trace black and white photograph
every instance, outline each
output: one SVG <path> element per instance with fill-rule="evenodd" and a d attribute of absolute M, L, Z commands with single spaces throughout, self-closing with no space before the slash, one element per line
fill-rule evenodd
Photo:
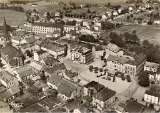
<path fill-rule="evenodd" d="M 0 0 L 0 113 L 86 113 L 160 113 L 160 0 Z"/>

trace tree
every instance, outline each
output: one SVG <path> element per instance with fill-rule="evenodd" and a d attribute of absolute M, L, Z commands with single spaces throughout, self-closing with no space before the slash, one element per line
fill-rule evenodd
<path fill-rule="evenodd" d="M 149 80 L 149 73 L 147 71 L 143 71 L 139 73 L 138 76 L 138 84 L 144 87 L 148 87 L 150 83 Z"/>
<path fill-rule="evenodd" d="M 108 7 L 111 5 L 109 1 L 108 3 Z"/>
<path fill-rule="evenodd" d="M 148 40 L 144 40 L 142 44 L 143 46 L 148 47 L 150 44 Z"/>

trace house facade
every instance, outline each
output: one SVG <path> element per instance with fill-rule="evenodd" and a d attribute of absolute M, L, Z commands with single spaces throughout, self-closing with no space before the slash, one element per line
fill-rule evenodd
<path fill-rule="evenodd" d="M 79 63 L 86 64 L 91 63 L 93 61 L 93 57 L 92 50 L 85 47 L 80 47 L 82 46 L 77 47 L 77 46 L 71 49 L 71 57 L 70 55 L 71 59 L 71 60 L 81 62 Z"/>
<path fill-rule="evenodd" d="M 15 76 L 6 71 L 2 71 L 0 74 L 0 82 L 7 88 L 9 88 L 15 85 L 18 86 L 19 85 L 18 80 Z"/>
<path fill-rule="evenodd" d="M 113 44 L 108 44 L 105 50 L 106 54 L 105 58 L 107 59 L 109 55 L 118 56 L 120 57 L 124 55 L 124 53 L 117 45 Z"/>
<path fill-rule="evenodd" d="M 144 71 L 148 71 L 157 72 L 157 70 L 159 66 L 159 64 L 151 62 L 147 62 L 147 60 L 144 66 Z"/>
<path fill-rule="evenodd" d="M 147 90 L 146 91 L 144 95 L 144 101 L 149 104 L 154 104 L 154 109 L 159 110 L 160 106 L 160 94 L 159 93 Z"/>
<path fill-rule="evenodd" d="M 99 57 L 103 56 L 104 50 L 102 47 L 103 46 L 93 46 L 92 49 L 92 51 L 94 58 L 101 58 Z"/>
<path fill-rule="evenodd" d="M 52 23 L 46 23 L 36 22 L 32 24 L 32 31 L 37 34 L 39 33 L 46 34 L 49 32 L 53 32 L 57 30 L 60 31 L 62 37 L 63 33 L 63 25 L 56 24 Z"/>
<path fill-rule="evenodd" d="M 4 60 L 12 67 L 16 67 L 24 65 L 24 56 L 22 52 L 23 51 L 21 51 L 18 49 L 12 46 L 9 45 L 7 46 L 3 48 L 2 47 L 1 53 L 3 61 Z"/>
<path fill-rule="evenodd" d="M 45 58 L 49 55 L 48 52 L 47 52 L 43 50 L 38 50 L 40 51 L 34 52 L 34 55 L 33 56 L 35 61 L 40 61 Z"/>
<path fill-rule="evenodd" d="M 93 98 L 92 96 L 93 100 L 92 102 L 93 106 L 94 106 L 98 109 L 102 111 L 103 110 L 108 107 L 112 104 L 113 104 L 113 103 L 116 99 L 114 95 L 116 94 L 116 92 L 110 89 L 106 88 L 105 88 L 101 90 L 97 93 L 93 94 Z"/>
<path fill-rule="evenodd" d="M 144 64 L 146 61 L 146 56 L 143 54 L 140 54 L 136 55 L 134 59 L 131 59 L 127 57 L 122 57 L 110 55 L 109 56 L 107 60 L 107 68 L 109 73 L 114 74 L 118 71 L 119 72 L 121 72 L 127 75 L 135 76 L 137 74 L 142 70 L 143 70 Z"/>

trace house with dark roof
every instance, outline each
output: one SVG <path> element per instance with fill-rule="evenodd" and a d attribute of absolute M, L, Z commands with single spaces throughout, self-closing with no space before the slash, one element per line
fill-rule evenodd
<path fill-rule="evenodd" d="M 10 102 L 11 101 L 20 94 L 20 90 L 18 86 L 14 84 L 14 85 L 9 88 L 8 88 L 2 92 L 0 94 L 0 99 L 6 102 Z"/>
<path fill-rule="evenodd" d="M 84 96 L 88 96 L 86 95 L 91 96 L 93 95 L 93 94 L 98 92 L 104 88 L 105 86 L 102 85 L 95 81 L 92 81 L 88 83 L 89 84 L 84 85 L 83 90 Z"/>
<path fill-rule="evenodd" d="M 18 87 L 19 83 L 18 84 L 18 79 L 12 74 L 8 73 L 10 72 L 5 71 L 1 71 L 0 76 L 0 82 L 7 88 L 9 88 L 15 85 L 16 86 Z"/>
<path fill-rule="evenodd" d="M 94 57 L 93 59 L 93 57 L 92 50 L 84 46 L 80 45 L 74 45 L 71 47 L 71 51 L 70 54 L 71 52 L 70 58 L 71 56 L 71 60 L 79 62 L 83 64 L 88 64 L 92 62 L 93 62 Z"/>
<path fill-rule="evenodd" d="M 146 55 L 145 55 L 141 53 L 137 55 L 132 58 L 124 56 L 123 57 L 121 56 L 122 57 L 111 55 L 110 54 L 107 60 L 107 66 L 109 73 L 112 73 L 113 74 L 118 71 L 123 73 L 127 75 L 131 75 L 134 76 L 140 72 L 142 70 L 143 70 L 144 65 L 146 61 Z"/>
<path fill-rule="evenodd" d="M 77 72 L 73 72 L 70 70 L 66 70 L 66 73 L 63 75 L 64 77 L 65 78 L 76 83 L 77 81 L 78 83 L 78 73 Z"/>
<path fill-rule="evenodd" d="M 79 95 L 80 91 L 79 86 L 76 85 L 70 82 L 63 79 L 62 79 L 59 85 L 57 91 L 58 89 L 58 98 L 59 96 L 62 100 L 66 100 L 65 101 L 69 99 L 73 99 L 75 97 Z"/>
<path fill-rule="evenodd" d="M 1 49 L 1 51 L 2 59 L 6 61 L 11 67 L 16 67 L 24 65 L 24 56 L 21 50 L 18 49 L 10 45 L 7 45 L 7 46 Z"/>
<path fill-rule="evenodd" d="M 39 61 L 39 62 L 43 59 L 47 57 L 49 54 L 48 52 L 43 50 L 39 50 L 39 51 L 34 52 L 33 57 L 35 61 Z"/>
<path fill-rule="evenodd" d="M 160 93 L 158 92 L 157 92 L 146 90 L 146 91 L 144 95 L 144 100 L 145 102 L 150 104 L 154 104 L 154 109 L 159 110 L 160 108 Z"/>
<path fill-rule="evenodd" d="M 13 72 L 13 73 L 18 79 L 18 80 L 23 82 L 24 81 L 29 79 L 34 80 L 40 79 L 40 77 L 38 71 L 34 71 L 34 67 L 33 69 L 30 65 L 25 65 L 19 68 L 16 68 Z"/>
<path fill-rule="evenodd" d="M 102 46 L 100 45 L 96 45 L 98 46 L 93 46 L 92 49 L 92 51 L 94 58 L 101 58 L 99 57 L 103 56 L 104 50 Z"/>
<path fill-rule="evenodd" d="M 52 56 L 48 56 L 40 60 L 41 63 L 49 67 L 53 67 L 55 65 L 60 64 L 60 61 L 56 59 Z"/>
<path fill-rule="evenodd" d="M 61 81 L 62 81 L 62 76 L 58 76 L 54 74 L 53 74 L 48 78 L 47 83 L 48 86 L 53 88 L 54 89 L 58 89 L 59 86 Z"/>
<path fill-rule="evenodd" d="M 55 108 L 61 104 L 61 102 L 58 98 L 53 96 L 49 96 L 49 97 L 43 99 L 38 102 L 38 104 L 39 104 L 44 108 L 48 110 L 48 111 L 53 109 L 54 108 Z"/>
<path fill-rule="evenodd" d="M 124 112 L 133 113 L 142 113 L 144 109 L 144 106 L 141 104 L 135 101 L 131 101 L 127 102 L 127 103 L 125 107 Z"/>
<path fill-rule="evenodd" d="M 92 95 L 94 96 L 92 96 L 93 100 L 92 102 L 93 106 L 94 106 L 98 107 L 96 108 L 102 111 L 103 110 L 108 107 L 112 104 L 113 104 L 114 101 L 116 101 L 116 97 L 115 96 L 116 92 L 108 88 L 104 88 L 98 92 Z"/>
<path fill-rule="evenodd" d="M 41 43 L 41 46 L 40 44 L 41 49 L 48 52 L 48 53 L 56 58 L 64 57 L 65 53 L 65 51 L 66 47 L 64 46 L 62 46 L 56 43 L 52 42 L 51 42 L 48 40 L 44 41 L 46 42 Z"/>
<path fill-rule="evenodd" d="M 146 60 L 144 67 L 144 71 L 151 71 L 156 72 L 159 67 L 159 64 L 152 62 L 147 62 Z"/>

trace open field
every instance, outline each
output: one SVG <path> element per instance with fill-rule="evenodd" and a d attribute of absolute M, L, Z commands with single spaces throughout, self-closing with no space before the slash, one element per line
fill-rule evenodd
<path fill-rule="evenodd" d="M 159 36 L 160 38 L 160 34 L 159 30 L 160 32 L 160 27 L 158 26 L 153 25 L 155 26 L 145 26 L 137 25 L 133 25 L 131 26 L 123 26 L 117 29 L 113 30 L 114 32 L 121 33 L 127 32 L 132 33 L 135 29 L 136 31 L 136 33 L 140 40 L 142 41 L 146 39 L 147 40 L 156 45 L 160 45 L 160 40 Z"/>
<path fill-rule="evenodd" d="M 50 11 L 55 11 L 63 8 L 63 6 L 59 6 L 58 4 L 49 3 L 43 2 L 37 2 L 37 4 L 36 2 L 37 6 L 32 6 L 32 4 L 30 3 L 23 5 L 23 7 L 25 11 L 30 10 L 37 9 L 38 12 L 43 13 L 48 11 L 52 12 Z"/>
<path fill-rule="evenodd" d="M 0 10 L 0 22 L 2 25 L 4 21 L 4 17 L 5 17 L 7 24 L 10 25 L 14 26 L 21 25 L 25 22 L 25 13 L 23 12 L 14 11 L 10 10 Z"/>

